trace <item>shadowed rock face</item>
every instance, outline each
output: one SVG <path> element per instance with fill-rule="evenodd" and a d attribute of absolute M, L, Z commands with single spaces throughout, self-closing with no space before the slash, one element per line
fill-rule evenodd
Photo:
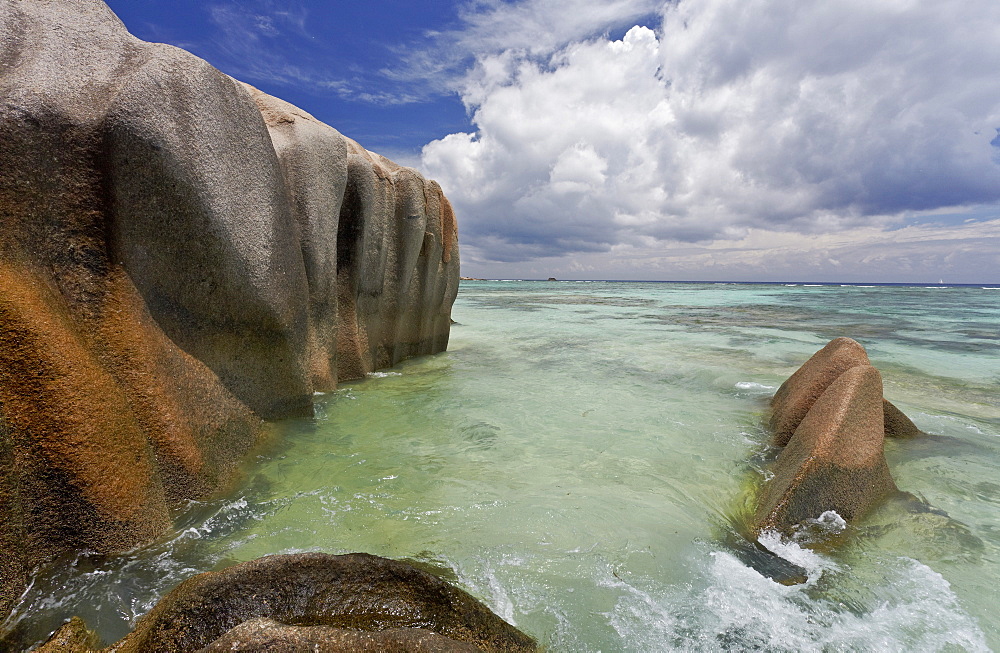
<path fill-rule="evenodd" d="M 857 365 L 845 371 L 822 393 L 802 420 L 774 465 L 774 476 L 764 489 L 755 520 L 757 533 L 770 530 L 790 535 L 793 528 L 807 519 L 815 518 L 832 509 L 848 522 L 862 515 L 877 502 L 896 489 L 888 469 L 883 450 L 884 426 L 881 376 L 871 365 Z"/>
<path fill-rule="evenodd" d="M 148 651 L 312 650 L 339 651 L 535 651 L 536 642 L 499 618 L 466 593 L 433 576 L 405 564 L 365 554 L 334 556 L 318 553 L 269 556 L 220 571 L 198 575 L 179 585 L 138 622 L 135 631 L 105 651 L 116 653 Z M 39 651 L 91 651 L 92 639 L 78 618 L 56 633 Z"/>
<path fill-rule="evenodd" d="M 262 419 L 309 414 L 311 394 L 412 355 L 439 352 L 447 345 L 450 308 L 459 284 L 455 219 L 438 185 L 365 149 L 293 106 L 244 86 L 184 50 L 135 39 L 101 0 L 0 0 L 0 615 L 6 615 L 35 565 L 66 550 L 122 551 L 147 540 L 167 526 L 169 507 L 219 489 L 256 438 Z"/>
<path fill-rule="evenodd" d="M 887 400 L 883 400 L 884 428 L 886 438 L 887 437 L 906 439 L 915 437 L 923 434 L 910 419 L 899 409 Z"/>

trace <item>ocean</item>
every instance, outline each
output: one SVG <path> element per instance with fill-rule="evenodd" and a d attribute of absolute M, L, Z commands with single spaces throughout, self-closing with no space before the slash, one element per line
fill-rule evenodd
<path fill-rule="evenodd" d="M 8 623 L 25 642 L 42 638 L 71 615 L 80 615 L 110 643 L 178 582 L 193 574 L 274 553 L 319 550 L 334 553 L 361 551 L 416 562 L 469 591 L 553 652 L 689 651 L 1000 651 L 1000 616 L 996 611 L 1000 571 L 1000 290 L 998 286 L 489 281 L 466 281 L 460 288 L 448 353 L 416 359 L 317 397 L 315 418 L 277 422 L 230 495 L 190 506 L 175 530 L 147 547 L 108 561 L 81 556 L 43 570 Z M 929 435 L 914 440 L 885 442 L 891 474 L 911 499 L 890 501 L 813 551 L 788 542 L 768 542 L 773 549 L 808 571 L 806 584 L 782 586 L 743 562 L 739 549 L 748 509 L 774 455 L 765 426 L 767 400 L 785 378 L 829 340 L 846 335 L 861 342 L 884 379 L 885 395 Z"/>

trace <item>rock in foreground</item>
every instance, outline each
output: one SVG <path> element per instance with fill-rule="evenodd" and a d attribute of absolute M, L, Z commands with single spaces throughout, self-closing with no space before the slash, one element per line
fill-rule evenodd
<path fill-rule="evenodd" d="M 451 651 L 524 652 L 537 650 L 535 641 L 498 617 L 468 594 L 431 575 L 400 562 L 365 554 L 333 556 L 319 553 L 268 556 L 220 571 L 193 576 L 172 591 L 138 622 L 135 631 L 104 651 L 108 653 L 204 651 Z M 92 651 L 86 628 L 76 619 L 59 630 L 38 652 Z"/>

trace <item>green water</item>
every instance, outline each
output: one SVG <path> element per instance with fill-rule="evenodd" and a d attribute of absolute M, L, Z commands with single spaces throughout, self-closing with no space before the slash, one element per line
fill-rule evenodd
<path fill-rule="evenodd" d="M 314 550 L 333 552 L 362 551 L 428 563 L 554 651 L 1000 651 L 1000 618 L 995 614 L 1000 558 L 1000 290 L 953 288 L 546 282 L 465 282 L 458 297 L 449 353 L 416 360 L 316 398 L 317 417 L 280 423 L 233 495 L 193 506 L 175 532 L 129 556 L 103 562 L 84 557 L 42 573 L 7 626 L 37 640 L 74 613 L 112 642 L 164 593 L 186 576 L 272 553 Z M 885 394 L 931 436 L 912 442 L 887 442 L 887 457 L 898 486 L 923 500 L 891 502 L 839 537 L 837 549 L 818 555 L 791 545 L 785 554 L 810 571 L 808 584 L 781 586 L 741 562 L 731 546 L 739 521 L 740 499 L 765 473 L 769 450 L 762 421 L 766 400 L 785 377 L 830 339 L 842 334 L 861 340 L 885 379 Z"/>

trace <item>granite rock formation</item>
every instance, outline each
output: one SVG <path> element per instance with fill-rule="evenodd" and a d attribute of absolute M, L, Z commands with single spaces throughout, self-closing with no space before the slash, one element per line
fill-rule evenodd
<path fill-rule="evenodd" d="M 863 346 L 851 338 L 841 337 L 833 340 L 816 353 L 780 386 L 771 401 L 770 427 L 773 435 L 773 444 L 784 447 L 812 406 L 831 384 L 845 371 L 857 365 L 871 365 Z M 897 408 L 887 400 L 883 400 L 884 429 L 887 436 L 905 438 L 919 435 L 919 429 Z"/>
<path fill-rule="evenodd" d="M 774 467 L 774 475 L 768 483 L 759 506 L 756 521 L 758 532 L 772 530 L 787 534 L 798 524 L 832 510 L 848 521 L 862 515 L 880 499 L 895 489 L 883 452 L 882 382 L 878 371 L 870 365 L 858 365 L 845 370 L 814 403 L 779 456 Z"/>
<path fill-rule="evenodd" d="M 889 434 L 906 438 L 920 432 L 904 414 L 884 399 L 881 375 L 870 363 L 864 348 L 851 338 L 839 338 L 832 341 L 812 357 L 781 386 L 772 400 L 771 424 L 775 445 L 783 447 L 773 467 L 774 476 L 763 487 L 754 520 L 756 534 L 771 530 L 788 536 L 805 520 L 818 518 L 827 511 L 834 511 L 848 522 L 861 516 L 896 489 L 884 457 L 884 437 Z"/>
<path fill-rule="evenodd" d="M 147 540 L 167 526 L 171 507 L 220 488 L 257 437 L 263 419 L 308 414 L 312 393 L 414 355 L 441 351 L 447 346 L 450 308 L 459 284 L 455 216 L 438 185 L 365 149 L 297 108 L 243 85 L 182 49 L 136 40 L 101 0 L 0 0 L 0 616 L 7 614 L 35 566 L 65 551 L 119 552 Z"/>
<path fill-rule="evenodd" d="M 524 652 L 536 650 L 536 642 L 485 608 L 470 595 L 429 574 L 403 563 L 365 554 L 333 556 L 320 553 L 268 556 L 217 572 L 201 574 L 181 583 L 138 622 L 133 632 L 103 651 L 107 653 L 205 651 L 302 651 L 447 651 Z M 38 652 L 73 651 L 82 653 L 95 650 L 93 639 L 78 618 L 57 631 Z"/>

